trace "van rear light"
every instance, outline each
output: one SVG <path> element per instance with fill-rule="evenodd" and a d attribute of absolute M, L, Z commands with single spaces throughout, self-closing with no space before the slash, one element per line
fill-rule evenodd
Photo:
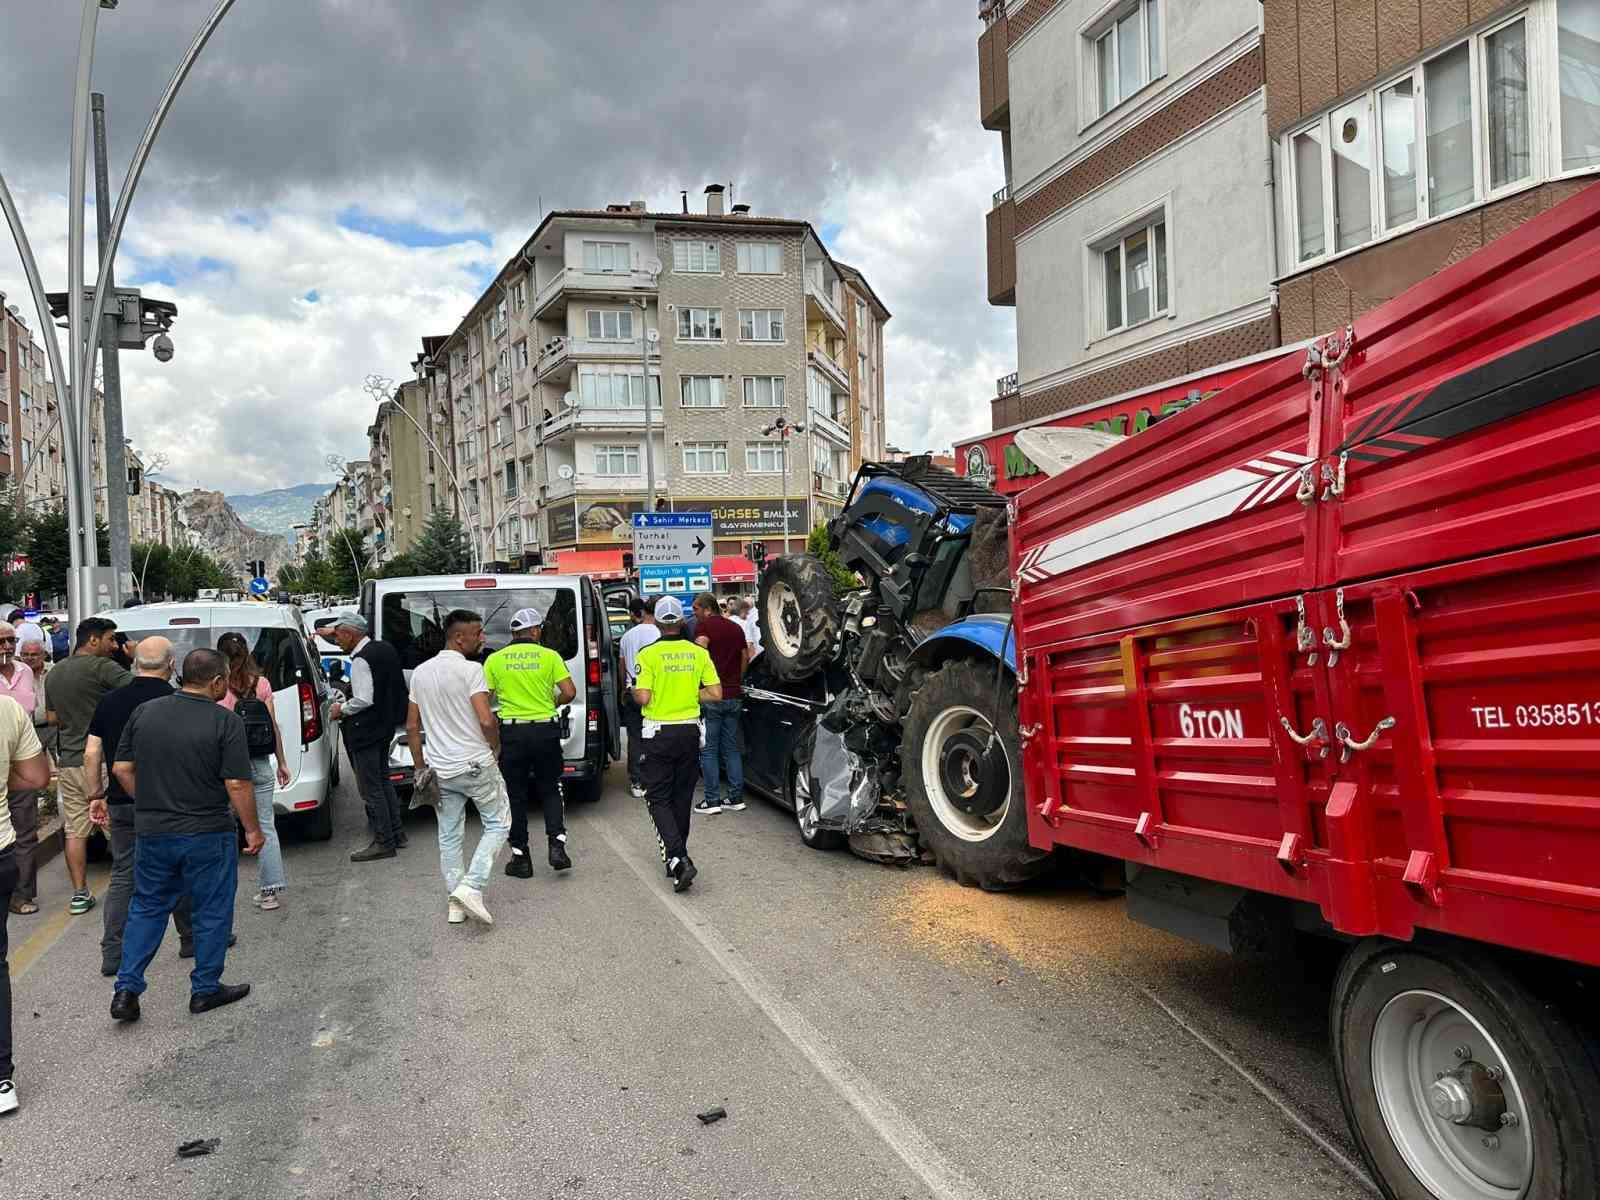
<path fill-rule="evenodd" d="M 314 799 L 295 802 L 292 807 L 295 811 L 317 808 L 319 802 Z"/>
<path fill-rule="evenodd" d="M 479 578 L 470 578 L 464 581 L 464 588 L 473 590 L 480 589 L 492 589 L 497 587 L 497 580 L 492 577 L 483 577 Z"/>
<path fill-rule="evenodd" d="M 199 625 L 202 620 L 198 617 L 174 617 L 169 620 L 169 626 L 186 626 Z"/>
<path fill-rule="evenodd" d="M 315 693 L 310 683 L 302 679 L 297 686 L 300 708 L 301 740 L 304 745 L 308 745 L 322 736 L 322 723 Z"/>
<path fill-rule="evenodd" d="M 589 686 L 599 686 L 601 682 L 601 666 L 598 657 L 590 657 L 587 666 L 587 682 Z"/>

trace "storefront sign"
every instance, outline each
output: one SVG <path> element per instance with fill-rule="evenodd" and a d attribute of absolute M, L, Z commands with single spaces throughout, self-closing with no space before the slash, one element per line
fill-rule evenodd
<path fill-rule="evenodd" d="M 546 508 L 547 518 L 547 545 L 554 546 L 570 545 L 576 541 L 577 531 L 575 512 L 573 502 L 563 501 Z"/>
<path fill-rule="evenodd" d="M 678 512 L 708 512 L 712 513 L 714 537 L 723 538 L 740 538 L 785 532 L 792 535 L 804 535 L 810 531 L 808 502 L 800 497 L 791 497 L 788 502 L 787 530 L 780 530 L 784 515 L 784 500 L 780 498 L 759 498 L 675 499 L 672 508 Z"/>

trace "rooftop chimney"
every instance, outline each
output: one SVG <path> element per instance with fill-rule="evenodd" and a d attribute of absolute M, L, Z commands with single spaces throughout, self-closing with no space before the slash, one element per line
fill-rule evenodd
<path fill-rule="evenodd" d="M 682 211 L 685 215 L 689 213 L 689 209 L 687 197 L 687 190 L 681 190 L 682 204 Z"/>
<path fill-rule="evenodd" d="M 746 203 L 733 204 L 731 211 L 733 216 L 747 216 L 751 210 L 751 206 Z"/>
<path fill-rule="evenodd" d="M 724 216 L 724 199 L 725 185 L 717 183 L 705 186 L 706 202 L 706 215 L 713 216 Z"/>
<path fill-rule="evenodd" d="M 630 211 L 637 213 L 642 213 L 648 211 L 645 199 L 634 199 L 629 206 Z"/>

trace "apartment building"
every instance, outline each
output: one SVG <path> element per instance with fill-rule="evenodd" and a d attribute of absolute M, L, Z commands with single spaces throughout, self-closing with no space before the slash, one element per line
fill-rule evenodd
<path fill-rule="evenodd" d="M 1286 341 L 1326 333 L 1505 234 L 1593 181 L 1600 164 L 1600 0 L 1422 0 L 1367 0 L 1316 8 L 1290 0 L 1264 0 L 1268 124 L 1280 187 L 1277 211 L 1282 332 Z"/>
<path fill-rule="evenodd" d="M 979 48 L 980 120 L 1001 137 L 1006 176 L 986 220 L 989 302 L 1017 309 L 1017 371 L 998 381 L 991 414 L 994 429 L 1048 418 L 1175 381 L 1203 379 L 1220 368 L 1271 353 L 1280 344 L 1271 284 L 1276 272 L 1270 165 L 1266 142 L 1265 60 L 1258 0 L 982 0 Z M 1330 17 L 1336 5 L 1300 5 Z"/>
<path fill-rule="evenodd" d="M 720 576 L 731 583 L 754 578 L 742 556 L 746 541 L 760 537 L 777 553 L 786 531 L 796 548 L 813 524 L 836 511 L 855 465 L 882 445 L 884 422 L 883 326 L 890 314 L 859 272 L 835 262 L 806 220 L 754 215 L 745 204 L 725 208 L 726 189 L 711 184 L 702 211 L 652 212 L 644 202 L 550 213 L 452 334 L 425 339 L 416 366 L 428 428 L 438 431 L 441 472 L 424 472 L 424 485 L 447 504 L 444 484 L 459 490 L 484 561 L 510 568 L 541 564 L 616 573 L 631 535 L 631 515 L 645 508 L 651 475 L 662 507 L 711 513 Z M 779 417 L 802 430 L 784 441 L 773 429 Z"/>
<path fill-rule="evenodd" d="M 424 447 L 417 426 L 425 418 L 423 385 L 413 380 L 396 387 L 391 403 L 380 407 L 368 432 L 375 527 L 373 534 L 375 562 L 380 566 L 408 550 L 419 535 L 432 508 L 423 477 L 434 469 L 432 451 Z"/>
<path fill-rule="evenodd" d="M 64 446 L 45 348 L 34 340 L 29 324 L 16 305 L 7 305 L 4 293 L 0 293 L 0 405 L 0 480 L 9 481 L 16 490 L 16 502 L 38 508 L 64 502 L 65 486 Z"/>

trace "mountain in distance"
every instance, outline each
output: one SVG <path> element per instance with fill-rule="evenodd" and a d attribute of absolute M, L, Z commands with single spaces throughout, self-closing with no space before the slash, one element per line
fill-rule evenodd
<path fill-rule="evenodd" d="M 290 536 L 294 525 L 309 522 L 315 502 L 327 493 L 333 485 L 329 482 L 303 484 L 256 494 L 229 495 L 224 498 L 245 525 L 255 530 Z"/>

